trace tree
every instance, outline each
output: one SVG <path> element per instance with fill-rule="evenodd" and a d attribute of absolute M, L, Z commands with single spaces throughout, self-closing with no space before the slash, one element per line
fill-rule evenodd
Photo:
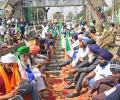
<path fill-rule="evenodd" d="M 66 18 L 66 20 L 70 20 L 70 21 L 74 19 L 74 14 L 71 12 L 69 12 Z"/>
<path fill-rule="evenodd" d="M 104 12 L 108 15 L 106 16 L 112 16 L 112 7 L 107 10 Z"/>
<path fill-rule="evenodd" d="M 75 21 L 78 22 L 79 22 L 81 17 L 85 17 L 86 16 L 85 12 L 86 12 L 84 8 L 82 11 L 75 16 Z"/>

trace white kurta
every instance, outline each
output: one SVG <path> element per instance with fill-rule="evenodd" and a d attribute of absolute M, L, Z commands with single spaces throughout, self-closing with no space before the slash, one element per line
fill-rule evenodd
<path fill-rule="evenodd" d="M 79 58 L 85 58 L 83 57 L 87 56 L 88 52 L 89 52 L 89 48 L 87 46 L 86 49 L 80 48 L 79 49 L 77 54 L 76 55 L 76 59 L 73 59 L 72 64 L 71 64 L 74 68 L 79 60 Z"/>
<path fill-rule="evenodd" d="M 68 55 L 71 57 L 73 57 L 74 52 L 74 48 L 78 46 L 79 46 L 79 40 L 76 40 L 75 42 L 70 45 L 71 49 L 72 50 L 68 51 Z"/>
<path fill-rule="evenodd" d="M 34 68 L 32 71 L 34 74 L 37 87 L 38 91 L 45 89 L 45 85 L 44 81 L 42 77 L 42 75 L 38 68 Z"/>
<path fill-rule="evenodd" d="M 42 75 L 38 68 L 36 67 L 32 68 L 31 67 L 31 71 L 34 73 L 35 79 L 35 80 L 37 87 L 38 91 L 45 89 L 45 86 L 44 81 L 42 77 Z M 21 76 L 22 79 L 28 80 L 28 78 L 27 74 L 25 70 L 26 68 L 25 64 L 22 64 L 24 63 L 19 60 L 18 61 L 19 69 Z"/>
<path fill-rule="evenodd" d="M 107 64 L 104 68 L 100 67 L 99 63 L 96 67 L 97 68 L 93 71 L 96 73 L 95 77 L 95 81 L 96 81 L 102 78 L 106 77 L 113 74 L 112 73 L 110 70 L 110 64 Z"/>

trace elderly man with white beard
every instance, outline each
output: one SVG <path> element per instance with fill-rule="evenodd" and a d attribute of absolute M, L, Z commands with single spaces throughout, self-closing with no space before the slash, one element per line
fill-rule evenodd
<path fill-rule="evenodd" d="M 90 45 L 88 45 L 89 51 L 88 58 L 89 59 L 85 60 L 74 68 L 70 70 L 69 71 L 70 75 L 71 74 L 75 73 L 74 77 L 73 82 L 71 85 L 64 87 L 67 89 L 75 88 L 76 89 L 72 92 L 74 93 L 72 93 L 65 95 L 69 98 L 75 97 L 80 95 L 80 92 L 82 88 L 82 83 L 83 79 L 87 73 L 92 72 L 90 71 L 94 70 L 98 63 L 97 56 L 98 58 L 97 53 L 97 52 L 100 48 L 98 45 L 94 44 Z"/>

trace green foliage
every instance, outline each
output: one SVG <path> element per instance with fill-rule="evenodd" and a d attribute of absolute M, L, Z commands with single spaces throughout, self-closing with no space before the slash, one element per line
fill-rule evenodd
<path fill-rule="evenodd" d="M 79 20 L 84 17 L 85 16 L 86 16 L 85 12 L 87 12 L 83 9 L 82 11 L 75 16 L 75 21 L 77 22 L 81 21 Z"/>
<path fill-rule="evenodd" d="M 70 21 L 74 19 L 74 14 L 71 12 L 69 12 L 66 18 L 69 22 Z"/>

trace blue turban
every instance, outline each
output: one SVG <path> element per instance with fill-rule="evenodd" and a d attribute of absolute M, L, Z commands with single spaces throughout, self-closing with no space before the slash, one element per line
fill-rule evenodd
<path fill-rule="evenodd" d="M 89 44 L 90 44 L 92 40 L 93 39 L 91 39 L 87 37 L 82 37 L 82 40 L 86 41 L 88 45 Z"/>
<path fill-rule="evenodd" d="M 99 48 L 98 55 L 100 56 L 104 59 L 108 61 L 110 61 L 112 58 L 113 56 L 114 55 L 107 50 L 102 48 L 100 50 Z"/>
<path fill-rule="evenodd" d="M 101 47 L 96 44 L 90 44 L 92 45 L 88 45 L 90 51 L 96 54 L 98 54 L 98 51 L 100 48 Z"/>
<path fill-rule="evenodd" d="M 81 38 L 79 38 L 80 43 L 81 41 L 85 44 L 87 45 L 87 41 L 85 39 Z"/>

